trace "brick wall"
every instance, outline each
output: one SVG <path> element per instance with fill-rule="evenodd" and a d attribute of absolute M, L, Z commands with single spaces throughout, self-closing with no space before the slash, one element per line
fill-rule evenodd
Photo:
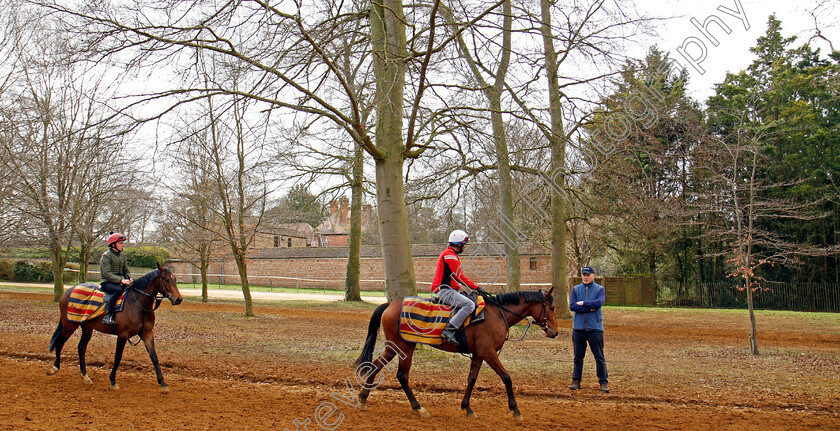
<path fill-rule="evenodd" d="M 248 261 L 249 283 L 256 285 L 267 285 L 287 287 L 344 289 L 347 259 L 343 258 L 289 258 L 285 259 L 252 259 Z M 462 256 L 461 260 L 467 276 L 479 285 L 486 287 L 491 284 L 499 285 L 505 283 L 505 261 L 503 257 Z M 549 283 L 551 279 L 550 256 L 544 255 L 520 256 L 521 281 L 524 286 L 530 283 Z M 420 291 L 427 290 L 434 276 L 438 257 L 414 257 L 415 275 Z M 239 284 L 236 265 L 232 259 L 212 262 L 208 272 L 212 274 L 231 274 L 226 277 L 210 276 L 210 284 Z M 377 257 L 366 258 L 362 257 L 360 261 L 361 280 L 384 280 L 384 265 L 382 259 Z M 199 282 L 199 276 L 191 277 L 183 274 L 198 273 L 197 269 L 187 262 L 177 261 L 167 263 L 182 282 Z M 278 276 L 333 281 L 327 282 L 313 282 L 272 279 L 260 276 Z M 384 286 L 384 282 L 362 282 L 361 286 L 363 290 L 381 290 Z M 531 269 L 531 258 L 535 259 L 535 269 Z"/>

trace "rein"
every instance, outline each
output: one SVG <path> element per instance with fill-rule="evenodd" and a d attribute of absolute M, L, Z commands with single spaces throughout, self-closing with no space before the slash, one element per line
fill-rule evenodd
<path fill-rule="evenodd" d="M 547 304 L 548 298 L 544 297 L 542 299 L 542 308 L 539 319 L 532 322 L 527 316 L 517 313 L 502 305 L 495 300 L 495 295 L 492 295 L 486 292 L 481 292 L 485 297 L 490 299 L 494 305 L 500 309 L 500 313 L 506 326 L 506 335 L 505 340 L 517 341 L 522 341 L 525 337 L 532 323 L 537 323 L 545 332 L 548 318 L 547 311 Z M 527 322 L 527 325 L 524 333 L 520 338 L 513 340 L 509 339 L 509 331 L 511 327 L 507 320 L 504 312 L 507 312 L 521 318 Z"/>
<path fill-rule="evenodd" d="M 142 290 L 135 288 L 133 284 L 128 286 L 128 290 L 135 294 L 132 296 L 134 300 L 138 305 L 145 313 L 152 312 L 157 310 L 161 304 L 163 299 L 172 295 L 163 295 L 162 293 L 154 294 L 149 294 Z M 150 309 L 146 309 L 140 302 L 136 294 L 139 293 L 145 296 L 152 298 L 155 302 L 155 306 Z"/>

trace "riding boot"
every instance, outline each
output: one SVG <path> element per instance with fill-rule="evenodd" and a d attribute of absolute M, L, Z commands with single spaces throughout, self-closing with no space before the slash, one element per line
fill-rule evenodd
<path fill-rule="evenodd" d="M 455 336 L 456 328 L 450 324 L 447 324 L 441 335 L 443 339 L 457 345 L 459 344 Z"/>
<path fill-rule="evenodd" d="M 103 323 L 107 325 L 115 325 L 115 315 L 114 317 L 115 311 L 116 303 L 119 298 L 119 295 L 115 294 L 113 298 L 110 300 L 106 306 L 106 314 L 103 319 Z"/>

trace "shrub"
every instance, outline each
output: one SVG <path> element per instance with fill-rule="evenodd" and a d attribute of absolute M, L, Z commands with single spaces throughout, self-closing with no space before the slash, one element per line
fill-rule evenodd
<path fill-rule="evenodd" d="M 51 264 L 49 261 L 43 262 L 39 262 L 34 264 L 24 260 L 20 260 L 14 263 L 13 273 L 15 281 L 48 283 L 53 281 L 53 277 Z"/>
<path fill-rule="evenodd" d="M 129 266 L 151 268 L 155 268 L 157 264 L 164 265 L 169 258 L 169 253 L 165 248 L 150 246 L 144 247 L 128 247 L 125 251 Z"/>
<path fill-rule="evenodd" d="M 12 259 L 0 259 L 0 279 L 5 280 L 14 280 L 14 271 L 15 261 Z"/>

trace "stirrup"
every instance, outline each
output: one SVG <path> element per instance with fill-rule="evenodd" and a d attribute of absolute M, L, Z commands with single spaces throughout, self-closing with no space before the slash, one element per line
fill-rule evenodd
<path fill-rule="evenodd" d="M 111 325 L 115 324 L 115 316 L 110 314 L 106 314 L 103 319 L 102 323 L 107 325 Z"/>
<path fill-rule="evenodd" d="M 444 340 L 452 343 L 456 345 L 459 345 L 458 340 L 457 342 L 456 335 L 457 329 L 449 329 L 452 328 L 449 324 L 447 326 L 441 334 L 441 336 Z"/>

